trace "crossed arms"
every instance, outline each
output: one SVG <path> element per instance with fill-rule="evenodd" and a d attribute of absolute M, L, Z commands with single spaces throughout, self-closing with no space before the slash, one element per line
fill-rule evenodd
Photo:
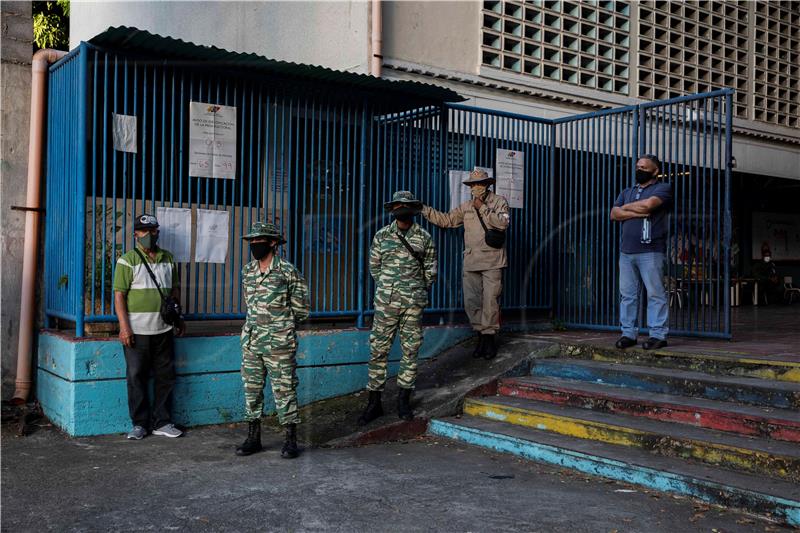
<path fill-rule="evenodd" d="M 613 207 L 610 213 L 611 220 L 616 221 L 622 221 L 634 218 L 645 218 L 658 208 L 663 204 L 663 200 L 653 195 L 652 197 Z"/>

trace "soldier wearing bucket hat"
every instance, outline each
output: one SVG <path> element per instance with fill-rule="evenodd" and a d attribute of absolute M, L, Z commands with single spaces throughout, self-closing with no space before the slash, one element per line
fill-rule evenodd
<path fill-rule="evenodd" d="M 370 272 L 375 282 L 374 307 L 375 311 L 370 338 L 369 380 L 367 387 L 369 394 L 368 404 L 358 422 L 361 426 L 383 415 L 382 394 L 387 378 L 388 355 L 396 335 L 399 330 L 402 353 L 397 381 L 399 389 L 397 403 L 399 417 L 404 420 L 413 420 L 410 397 L 415 385 L 417 370 L 417 355 L 422 342 L 421 316 L 428 301 L 428 291 L 437 276 L 436 252 L 430 234 L 414 222 L 414 216 L 420 213 L 422 204 L 410 191 L 398 191 L 383 207 L 393 215 L 394 221 L 377 232 L 372 242 L 370 250 Z"/>
<path fill-rule="evenodd" d="M 478 333 L 478 340 L 473 356 L 493 359 L 497 354 L 495 338 L 498 331 L 500 318 L 499 301 L 502 289 L 502 271 L 507 265 L 505 234 L 510 222 L 508 202 L 505 198 L 494 193 L 488 187 L 496 182 L 484 170 L 475 168 L 463 183 L 470 187 L 472 199 L 445 213 L 426 205 L 422 209 L 422 215 L 435 225 L 445 228 L 464 226 L 463 289 L 465 310 L 473 328 Z"/>
<path fill-rule="evenodd" d="M 296 390 L 298 383 L 296 372 L 296 325 L 309 317 L 308 289 L 306 282 L 295 266 L 277 254 L 276 248 L 286 242 L 278 227 L 271 223 L 256 222 L 242 238 L 248 242 L 253 259 L 242 268 L 242 285 L 247 307 L 247 316 L 241 333 L 242 365 L 241 369 L 245 399 L 245 417 L 248 423 L 248 437 L 235 453 L 244 456 L 261 451 L 261 417 L 263 410 L 265 381 L 268 373 L 279 422 L 287 430 L 281 454 L 283 458 L 295 458 L 298 454 L 296 431 L 299 420 Z"/>

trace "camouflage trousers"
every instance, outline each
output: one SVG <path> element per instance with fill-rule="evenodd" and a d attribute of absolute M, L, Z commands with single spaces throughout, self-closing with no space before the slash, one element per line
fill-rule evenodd
<path fill-rule="evenodd" d="M 367 389 L 371 391 L 383 391 L 387 378 L 388 356 L 396 334 L 399 330 L 402 354 L 397 380 L 399 388 L 414 389 L 417 372 L 417 362 L 418 352 L 423 340 L 421 322 L 423 307 L 419 306 L 401 307 L 395 307 L 383 305 L 376 299 L 375 312 L 370 339 L 370 347 L 371 355 L 368 368 L 369 378 Z"/>
<path fill-rule="evenodd" d="M 266 376 L 269 376 L 274 400 L 280 425 L 296 424 L 300 422 L 298 411 L 297 396 L 296 392 L 298 381 L 296 370 L 296 355 L 295 350 L 273 350 L 268 347 L 243 347 L 241 373 L 244 385 L 245 407 L 245 419 L 249 422 L 260 418 L 263 412 L 264 404 L 264 391 Z"/>

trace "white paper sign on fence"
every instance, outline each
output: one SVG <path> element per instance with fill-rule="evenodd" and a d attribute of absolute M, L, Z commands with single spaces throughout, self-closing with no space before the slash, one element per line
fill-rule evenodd
<path fill-rule="evenodd" d="M 497 177 L 496 188 L 497 194 L 504 196 L 507 200 L 510 208 L 524 208 L 524 152 L 500 149 L 496 149 L 496 156 Z"/>
<path fill-rule="evenodd" d="M 463 181 L 467 179 L 469 175 L 469 171 L 451 170 L 449 172 L 450 196 L 450 210 L 454 209 L 466 201 L 470 200 L 470 194 L 469 187 L 463 184 Z"/>
<path fill-rule="evenodd" d="M 189 137 L 190 144 L 189 175 L 197 177 L 209 177 L 234 179 L 236 171 L 236 128 L 237 122 L 236 107 L 197 102 L 190 102 L 190 114 Z"/>
<path fill-rule="evenodd" d="M 136 116 L 124 115 L 112 113 L 112 123 L 113 131 L 112 133 L 113 141 L 114 150 L 132 153 L 137 153 L 137 121 Z"/>
<path fill-rule="evenodd" d="M 197 209 L 197 236 L 195 246 L 195 262 L 226 263 L 229 241 L 229 212 L 221 210 L 215 210 Z"/>
<path fill-rule="evenodd" d="M 171 252 L 176 262 L 187 262 L 191 261 L 191 238 L 192 234 L 191 219 L 191 209 L 179 208 L 156 207 L 156 216 L 159 222 L 159 246 Z"/>

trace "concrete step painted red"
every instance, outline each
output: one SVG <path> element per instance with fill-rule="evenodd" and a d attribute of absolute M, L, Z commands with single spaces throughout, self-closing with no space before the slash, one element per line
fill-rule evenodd
<path fill-rule="evenodd" d="M 564 358 L 538 359 L 531 371 L 531 375 L 538 377 L 547 377 L 597 383 L 656 393 L 699 398 L 789 410 L 800 410 L 800 383 L 749 377 L 711 375 L 707 373 L 677 369 Z"/>
<path fill-rule="evenodd" d="M 655 393 L 561 378 L 538 377 L 500 379 L 498 390 L 499 395 L 542 401 L 549 403 L 598 411 L 684 424 L 749 436 L 753 436 L 800 443 L 800 413 L 791 410 L 750 406 L 704 399 Z"/>

